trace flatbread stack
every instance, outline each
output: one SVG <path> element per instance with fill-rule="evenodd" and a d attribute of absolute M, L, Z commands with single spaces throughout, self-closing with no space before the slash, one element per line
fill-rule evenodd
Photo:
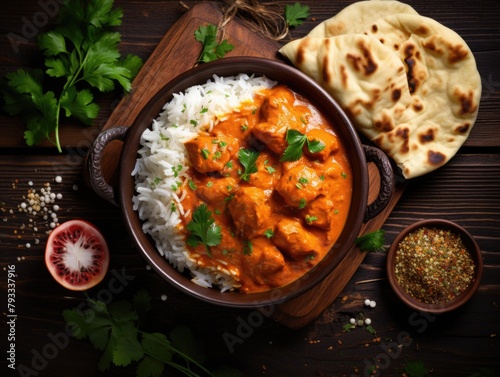
<path fill-rule="evenodd" d="M 382 149 L 397 163 L 406 179 L 417 177 L 430 172 L 445 164 L 452 158 L 467 138 L 477 117 L 481 92 L 481 80 L 473 54 L 465 42 L 457 33 L 432 19 L 418 14 L 412 7 L 397 1 L 372 0 L 354 3 L 316 27 L 304 38 L 292 41 L 280 49 L 280 53 L 286 57 L 298 68 L 313 78 L 329 92 L 345 110 L 357 129 Z"/>

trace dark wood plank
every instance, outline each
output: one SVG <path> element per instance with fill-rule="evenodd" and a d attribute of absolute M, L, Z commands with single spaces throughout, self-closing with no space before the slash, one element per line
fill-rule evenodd
<path fill-rule="evenodd" d="M 483 84 L 481 108 L 476 125 L 465 145 L 470 146 L 500 146 L 500 133 L 496 132 L 497 104 L 500 99 L 500 69 L 496 63 L 500 60 L 500 43 L 496 37 L 500 32 L 500 19 L 498 3 L 494 0 L 483 0 L 479 1 L 465 0 L 432 3 L 422 0 L 407 1 L 422 15 L 432 17 L 458 32 L 470 46 L 476 57 Z M 56 17 L 41 18 L 33 33 L 26 33 L 26 25 L 33 23 L 33 19 L 43 11 L 37 0 L 27 0 L 21 8 L 14 2 L 3 3 L 0 15 L 0 76 L 19 67 L 43 67 L 43 59 L 35 44 L 35 36 L 44 30 L 48 30 Z M 121 52 L 139 54 L 145 61 L 150 56 L 167 31 L 186 11 L 178 1 L 131 1 L 117 0 L 116 5 L 124 9 L 123 25 L 119 29 L 123 37 Z M 62 145 L 68 149 L 87 146 L 81 140 L 86 140 L 89 134 L 95 135 L 104 125 L 121 97 L 120 92 L 102 96 L 101 111 L 92 128 L 89 129 L 73 122 L 65 123 L 61 130 Z M 320 22 L 330 17 L 354 1 L 340 0 L 335 2 L 306 2 L 311 11 L 311 17 L 301 26 L 291 31 L 291 35 L 280 43 L 285 43 L 291 39 L 302 37 Z M 5 132 L 4 137 L 0 138 L 0 147 L 26 147 L 23 138 L 24 127 L 18 119 L 8 117 L 0 112 L 0 121 Z M 243 43 L 252 40 L 251 33 L 239 36 Z M 12 38 L 24 41 L 14 48 L 11 42 Z M 197 1 L 184 1 L 188 6 L 193 7 Z M 284 0 L 276 1 L 283 8 L 288 2 Z M 52 144 L 45 142 L 41 146 L 48 148 L 53 148 Z"/>
<path fill-rule="evenodd" d="M 455 312 L 434 318 L 411 312 L 395 299 L 385 279 L 385 253 L 367 253 L 356 272 L 333 302 L 309 325 L 293 331 L 268 317 L 272 313 L 222 308 L 201 303 L 178 292 L 148 269 L 124 232 L 119 210 L 98 198 L 83 184 L 81 172 L 86 149 L 97 133 L 105 124 L 120 99 L 119 92 L 98 99 L 102 109 L 95 125 L 86 129 L 77 124 L 66 125 L 63 134 L 64 154 L 58 156 L 48 143 L 39 149 L 25 148 L 22 137 L 23 127 L 19 122 L 0 113 L 2 132 L 0 139 L 0 259 L 1 272 L 14 263 L 17 274 L 16 295 L 19 320 L 16 329 L 16 364 L 33 367 L 34 355 L 54 343 L 50 336 L 65 332 L 62 311 L 82 303 L 85 296 L 62 289 L 51 278 L 43 265 L 44 227 L 40 222 L 36 233 L 30 226 L 30 218 L 15 211 L 28 189 L 30 179 L 36 187 L 61 175 L 64 183 L 53 187 L 62 193 L 60 219 L 84 218 L 97 224 L 103 231 L 112 246 L 112 271 L 125 271 L 135 278 L 113 299 L 129 297 L 139 288 L 146 287 L 153 295 L 153 308 L 147 330 L 167 332 L 176 324 L 187 324 L 200 338 L 200 344 L 205 345 L 213 366 L 221 362 L 235 366 L 247 375 L 364 376 L 368 364 L 379 361 L 378 375 L 401 376 L 405 361 L 422 361 L 434 376 L 469 376 L 482 370 L 497 374 L 500 370 L 499 312 L 500 286 L 500 173 L 498 117 L 500 82 L 500 6 L 497 0 L 466 0 L 430 2 L 423 0 L 408 0 L 423 15 L 430 16 L 459 32 L 469 44 L 475 55 L 482 78 L 483 94 L 478 121 L 464 147 L 450 163 L 432 174 L 413 180 L 383 225 L 388 246 L 403 227 L 420 219 L 436 217 L 454 220 L 468 229 L 476 238 L 483 253 L 485 269 L 480 289 L 469 303 Z M 123 36 L 122 51 L 136 53 L 147 60 L 170 27 L 186 12 L 177 0 L 116 1 L 125 11 L 124 23 L 120 30 Z M 51 1 L 26 0 L 21 2 L 3 2 L 0 8 L 0 76 L 19 67 L 42 65 L 32 37 L 15 53 L 6 37 L 11 31 L 22 35 L 23 16 L 30 20 L 41 10 L 40 4 Z M 40 376 L 135 376 L 135 365 L 103 373 L 96 368 L 100 354 L 88 342 L 71 339 L 38 371 Z M 311 16 L 304 25 L 293 30 L 290 38 L 302 37 L 319 22 L 329 18 L 353 0 L 311 1 L 301 1 L 311 7 Z M 360 311 L 369 316 L 377 332 L 376 337 L 361 328 L 344 333 L 341 326 Z M 378 307 L 369 311 L 362 305 L 365 298 L 376 300 Z M 111 275 L 101 285 L 88 293 L 94 297 L 110 283 Z M 236 336 L 238 343 L 227 344 L 227 334 Z M 6 278 L 0 280 L 0 292 L 6 292 Z M 183 1 L 192 7 L 199 1 Z M 80 187 L 77 192 L 71 188 L 76 182 Z M 11 375 L 6 367 L 0 374 Z M 291 2 L 278 0 L 282 6 Z M 166 302 L 161 299 L 162 293 L 167 295 Z"/>
<path fill-rule="evenodd" d="M 498 245 L 500 230 L 500 155 L 459 155 L 438 174 L 425 176 L 409 187 L 383 226 L 387 233 L 387 247 L 403 227 L 419 219 L 437 217 L 455 221 L 467 228 L 476 238 L 484 254 L 485 272 L 480 289 L 471 302 L 456 312 L 429 321 L 407 310 L 392 294 L 385 278 L 385 252 L 368 253 L 356 273 L 332 304 L 311 324 L 299 330 L 291 331 L 255 311 L 221 308 L 200 303 L 178 292 L 145 267 L 145 263 L 123 232 L 119 209 L 99 199 L 82 184 L 81 165 L 68 162 L 64 156 L 50 156 L 33 160 L 31 156 L 3 155 L 0 170 L 0 198 L 3 202 L 0 229 L 1 265 L 15 264 L 17 273 L 17 307 L 23 318 L 18 335 L 28 347 L 19 345 L 18 363 L 31 365 L 34 350 L 41 351 L 49 341 L 48 334 L 64 332 L 62 310 L 76 306 L 84 296 L 64 290 L 52 280 L 43 266 L 43 227 L 36 232 L 29 228 L 29 217 L 16 212 L 16 207 L 27 193 L 29 181 L 33 181 L 35 189 L 50 181 L 55 192 L 62 192 L 60 221 L 68 220 L 76 216 L 92 221 L 104 231 L 112 249 L 112 271 L 123 271 L 134 277 L 119 297 L 131 295 L 138 287 L 146 287 L 152 293 L 154 310 L 152 328 L 167 328 L 183 322 L 199 333 L 203 344 L 212 344 L 215 360 L 228 359 L 251 376 L 265 372 L 275 376 L 293 370 L 299 375 L 333 375 L 355 373 L 356 368 L 364 368 L 364 359 L 371 361 L 404 332 L 411 334 L 412 343 L 403 347 L 400 355 L 392 359 L 386 369 L 389 376 L 401 370 L 404 360 L 421 360 L 438 375 L 470 375 L 482 366 L 500 366 L 492 355 L 499 350 L 498 331 L 500 284 L 500 252 Z M 86 342 L 79 342 L 72 339 L 70 345 L 46 366 L 46 375 L 61 376 L 65 368 L 75 367 L 84 374 L 99 375 L 96 368 L 99 353 Z M 360 328 L 347 333 L 342 332 L 342 325 L 359 312 L 363 312 L 371 318 L 381 342 L 373 342 L 374 336 Z M 232 334 L 242 341 L 229 347 L 224 341 L 224 334 Z M 362 304 L 365 298 L 376 300 L 377 308 L 368 311 Z M 117 369 L 108 375 L 134 375 L 133 368 Z M 107 282 L 88 293 L 95 297 L 114 275 L 109 275 Z M 250 322 L 256 324 L 245 333 L 241 323 Z M 55 184 L 52 180 L 57 174 L 63 178 L 62 184 Z M 167 303 L 160 299 L 161 294 L 168 294 Z M 78 191 L 73 190 L 73 184 L 81 185 Z M 6 283 L 2 279 L 0 286 L 3 291 Z M 33 241 L 38 237 L 42 242 L 38 245 Z M 205 320 L 199 321 L 201 311 Z M 26 249 L 27 241 L 33 245 Z M 460 373 L 452 374 L 459 367 Z"/>

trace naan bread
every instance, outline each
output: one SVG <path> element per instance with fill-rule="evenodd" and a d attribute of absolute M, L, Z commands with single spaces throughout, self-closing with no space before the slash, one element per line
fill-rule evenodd
<path fill-rule="evenodd" d="M 365 27 L 378 19 L 389 15 L 401 13 L 418 14 L 411 6 L 398 1 L 390 0 L 369 0 L 365 1 L 358 1 L 348 6 L 343 9 L 333 17 L 321 23 L 312 30 L 307 36 L 310 37 L 324 38 L 344 34 L 348 34 L 361 33 L 365 31 Z"/>
<path fill-rule="evenodd" d="M 412 100 L 408 87 L 405 68 L 399 57 L 388 48 L 379 42 L 377 38 L 359 34 L 348 34 L 330 38 L 312 38 L 306 37 L 289 43 L 280 49 L 280 53 L 287 57 L 296 67 L 311 77 L 327 90 L 339 103 L 363 133 L 368 133 L 374 125 L 397 124 L 401 122 L 403 114 L 410 105 Z"/>
<path fill-rule="evenodd" d="M 465 42 L 457 33 L 434 20 L 424 16 L 408 14 L 396 14 L 379 19 L 367 28 L 367 34 L 378 38 L 386 46 L 392 49 L 406 65 L 408 86 L 413 101 L 399 124 L 385 124 L 381 129 L 392 131 L 385 132 L 375 127 L 364 132 L 399 164 L 406 178 L 416 177 L 440 167 L 451 159 L 468 137 L 477 117 L 481 93 L 481 80 L 473 54 Z"/>
<path fill-rule="evenodd" d="M 481 91 L 481 81 L 472 52 L 458 34 L 434 20 L 420 15 L 401 13 L 380 18 L 365 27 L 364 34 L 347 34 L 326 38 L 305 38 L 286 45 L 279 51 L 291 60 L 293 64 L 324 86 L 347 112 L 357 129 L 379 146 L 399 165 L 405 178 L 409 179 L 428 173 L 445 164 L 458 150 L 467 138 L 477 117 Z M 372 76 L 354 75 L 355 70 L 348 70 L 346 76 L 341 75 L 342 69 L 357 60 L 363 67 L 369 56 L 378 56 L 375 52 L 386 51 L 388 61 L 396 59 L 403 65 L 406 87 L 401 87 L 401 81 L 395 78 L 396 87 L 401 90 L 402 96 L 393 103 L 387 103 L 391 86 L 378 86 L 379 90 L 375 97 L 373 83 L 382 83 L 393 70 L 394 64 L 388 68 L 380 61 L 379 70 Z M 345 48 L 345 43 L 338 44 L 337 40 L 345 41 L 350 36 L 369 47 L 364 54 L 355 59 L 349 58 L 347 54 L 337 51 L 333 60 L 330 52 L 330 59 L 325 59 L 325 50 L 337 45 L 340 51 Z M 342 80 L 346 82 L 361 80 L 357 85 L 352 84 L 354 91 L 342 92 L 344 85 Z M 369 100 L 379 96 L 384 99 L 372 106 Z M 324 72 L 338 72 L 327 81 Z M 382 50 L 373 42 L 374 38 L 387 49 Z M 406 93 L 410 94 L 409 102 Z M 356 105 L 361 105 L 362 111 Z"/>

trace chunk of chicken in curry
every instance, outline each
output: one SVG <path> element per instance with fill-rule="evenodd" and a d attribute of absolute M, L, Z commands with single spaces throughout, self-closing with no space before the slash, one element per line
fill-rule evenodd
<path fill-rule="evenodd" d="M 252 101 L 243 103 L 238 110 L 228 115 L 209 131 L 204 131 L 185 144 L 190 164 L 189 174 L 190 178 L 182 203 L 186 214 L 179 229 L 188 235 L 187 227 L 196 208 L 205 203 L 221 235 L 219 243 L 209 247 L 205 245 L 187 246 L 190 254 L 200 266 L 229 272 L 238 283 L 240 292 L 250 293 L 265 291 L 291 283 L 310 271 L 330 251 L 343 229 L 350 207 L 352 188 L 350 165 L 344 147 L 335 134 L 335 124 L 330 124 L 311 103 L 285 86 L 279 85 L 273 88 L 262 90 Z M 298 158 L 286 161 L 284 157 L 290 148 L 298 149 Z M 288 130 L 295 130 L 300 137 L 299 144 L 287 139 Z M 317 148 L 309 148 L 309 144 L 315 144 Z"/>

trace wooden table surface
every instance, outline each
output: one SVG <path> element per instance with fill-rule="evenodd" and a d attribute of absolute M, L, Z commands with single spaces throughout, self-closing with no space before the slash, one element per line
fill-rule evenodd
<path fill-rule="evenodd" d="M 47 226 L 39 219 L 35 230 L 33 218 L 16 210 L 30 188 L 40 188 L 49 181 L 54 193 L 61 193 L 59 222 L 81 217 L 94 223 L 102 230 L 112 249 L 110 272 L 102 284 L 87 293 L 93 298 L 104 291 L 111 280 L 121 274 L 125 286 L 117 296 L 129 298 L 140 288 L 146 288 L 153 297 L 149 330 L 167 333 L 178 324 L 187 325 L 199 339 L 213 365 L 227 364 L 250 376 L 334 376 L 369 375 L 371 365 L 378 364 L 373 375 L 401 376 L 409 362 L 423 364 L 432 376 L 492 376 L 500 373 L 500 127 L 497 111 L 500 107 L 500 3 L 496 0 L 444 0 L 440 1 L 408 0 L 421 15 L 431 17 L 458 32 L 472 48 L 482 80 L 482 99 L 477 121 L 468 140 L 448 164 L 435 172 L 410 181 L 403 195 L 383 226 L 386 231 L 386 248 L 405 226 L 422 219 L 437 218 L 452 220 L 465 227 L 477 240 L 484 259 L 484 274 L 478 291 L 469 303 L 454 312 L 435 317 L 411 311 L 398 301 L 391 291 L 385 276 L 385 251 L 369 253 L 342 292 L 318 318 L 300 329 L 291 329 L 252 310 L 230 309 L 202 303 L 175 290 L 149 269 L 132 244 L 123 225 L 119 209 L 97 197 L 83 182 L 82 167 L 89 145 L 106 122 L 121 96 L 117 93 L 100 96 L 101 113 L 91 128 L 71 123 L 62 125 L 63 154 L 47 143 L 35 148 L 25 147 L 22 126 L 19 120 L 0 112 L 0 203 L 1 207 L 0 244 L 2 319 L 0 375 L 67 376 L 134 376 L 136 366 L 114 367 L 108 372 L 99 372 L 97 365 L 100 355 L 89 342 L 72 339 L 57 347 L 57 335 L 66 334 L 62 311 L 79 305 L 85 298 L 84 294 L 65 290 L 50 277 L 43 260 Z M 41 66 L 42 58 L 34 43 L 36 35 L 52 26 L 59 2 L 55 0 L 24 0 L 20 2 L 3 2 L 0 6 L 0 77 L 20 67 Z M 146 60 L 169 29 L 187 10 L 177 1 L 132 1 L 116 0 L 115 4 L 124 10 L 121 53 L 134 53 Z M 287 40 L 302 37 L 318 23 L 332 16 L 353 1 L 300 1 L 310 7 L 311 16 L 304 24 L 292 30 Z M 7 325 L 7 274 L 15 269 L 15 326 Z M 371 318 L 376 336 L 362 328 L 343 333 L 343 325 L 360 313 Z M 15 366 L 23 367 L 24 373 L 10 369 L 6 360 L 10 344 L 7 330 L 15 336 Z M 374 309 L 367 309 L 363 303 L 367 298 L 378 303 Z M 229 346 L 228 334 L 238 341 Z M 183 1 L 190 8 L 199 2 Z M 294 2 L 278 1 L 283 7 Z M 53 181 L 59 174 L 61 183 Z"/>

